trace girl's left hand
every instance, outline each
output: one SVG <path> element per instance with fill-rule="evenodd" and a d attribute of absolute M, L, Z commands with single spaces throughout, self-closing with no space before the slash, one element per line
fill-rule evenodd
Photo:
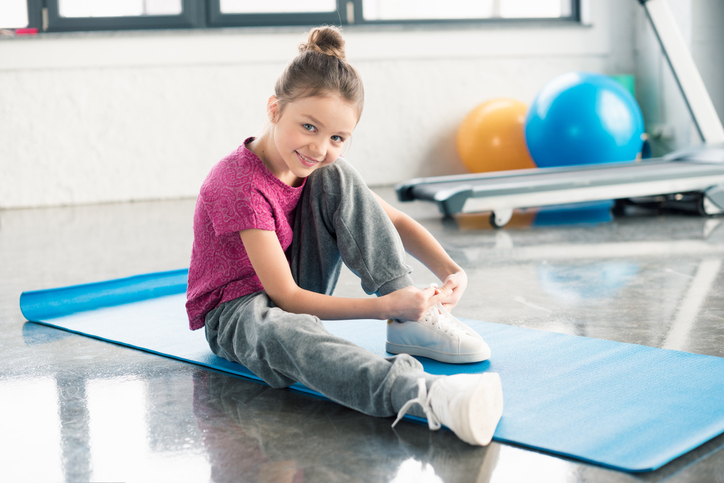
<path fill-rule="evenodd" d="M 450 275 L 444 280 L 443 286 L 439 288 L 442 304 L 449 312 L 456 306 L 467 287 L 467 274 L 461 270 Z"/>

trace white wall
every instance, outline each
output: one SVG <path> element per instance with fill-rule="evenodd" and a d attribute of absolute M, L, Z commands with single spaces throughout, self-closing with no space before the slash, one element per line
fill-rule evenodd
<path fill-rule="evenodd" d="M 226 30 L 63 34 L 0 40 L 0 208 L 192 197 L 212 165 L 263 126 L 265 102 L 279 73 L 303 39 L 303 29 L 230 29 Z M 357 27 L 346 28 L 348 59 L 360 69 L 366 86 L 366 106 L 347 158 L 354 163 L 370 185 L 392 184 L 413 177 L 464 172 L 453 147 L 458 122 L 478 103 L 496 97 L 513 97 L 529 104 L 547 80 L 571 70 L 587 70 L 611 74 L 636 72 L 638 2 L 631 0 L 583 0 L 589 11 L 590 25 L 528 26 L 485 25 L 471 28 L 376 29 Z"/>

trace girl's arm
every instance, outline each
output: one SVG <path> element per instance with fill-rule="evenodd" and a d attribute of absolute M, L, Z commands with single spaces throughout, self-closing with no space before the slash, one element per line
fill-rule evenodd
<path fill-rule="evenodd" d="M 406 251 L 419 260 L 433 272 L 443 283 L 441 289 L 441 301 L 448 309 L 452 309 L 460 299 L 467 286 L 467 276 L 461 267 L 453 261 L 444 249 L 428 230 L 408 215 L 393 207 L 377 195 L 373 193 L 391 220 L 400 236 Z"/>
<path fill-rule="evenodd" d="M 420 290 L 413 287 L 408 287 L 385 296 L 372 298 L 343 298 L 320 294 L 300 288 L 294 280 L 286 257 L 275 232 L 255 229 L 241 231 L 240 235 L 252 265 L 266 292 L 276 305 L 287 312 L 311 314 L 323 319 L 352 319 L 363 318 L 413 320 L 418 320 L 428 308 L 441 301 L 431 288 Z"/>

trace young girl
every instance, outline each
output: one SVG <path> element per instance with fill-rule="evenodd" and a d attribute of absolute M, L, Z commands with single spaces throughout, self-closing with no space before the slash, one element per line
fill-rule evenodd
<path fill-rule="evenodd" d="M 458 302 L 468 283 L 465 273 L 422 226 L 372 193 L 358 174 L 340 155 L 361 116 L 364 95 L 360 75 L 345 61 L 344 42 L 337 28 L 315 28 L 277 82 L 266 107 L 270 126 L 259 138 L 250 138 L 213 168 L 201 187 L 194 218 L 194 241 L 189 274 L 187 310 L 192 330 L 205 327 L 207 340 L 215 355 L 241 363 L 275 389 L 299 382 L 339 403 L 373 416 L 388 417 L 398 414 L 397 422 L 407 412 L 427 419 L 431 430 L 444 424 L 469 444 L 488 445 L 502 413 L 502 390 L 498 374 L 436 376 L 425 373 L 420 362 L 407 354 L 422 355 L 453 363 L 485 360 L 490 352 L 482 338 L 446 312 Z M 327 332 L 319 319 L 358 319 L 363 318 L 389 319 L 387 350 L 400 355 L 385 359 Z M 444 282 L 440 288 L 415 289 L 403 256 L 405 249 L 432 270 Z M 360 278 L 363 290 L 377 298 L 341 298 L 332 296 L 343 262 Z"/>

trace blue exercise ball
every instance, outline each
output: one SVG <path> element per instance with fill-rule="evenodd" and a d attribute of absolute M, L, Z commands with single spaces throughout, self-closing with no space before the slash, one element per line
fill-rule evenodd
<path fill-rule="evenodd" d="M 525 125 L 525 141 L 531 156 L 538 167 L 564 166 L 629 161 L 635 160 L 642 148 L 644 128 L 643 116 L 635 99 L 620 83 L 608 76 L 585 72 L 572 72 L 557 77 L 544 86 L 534 100 L 527 113 Z"/>

